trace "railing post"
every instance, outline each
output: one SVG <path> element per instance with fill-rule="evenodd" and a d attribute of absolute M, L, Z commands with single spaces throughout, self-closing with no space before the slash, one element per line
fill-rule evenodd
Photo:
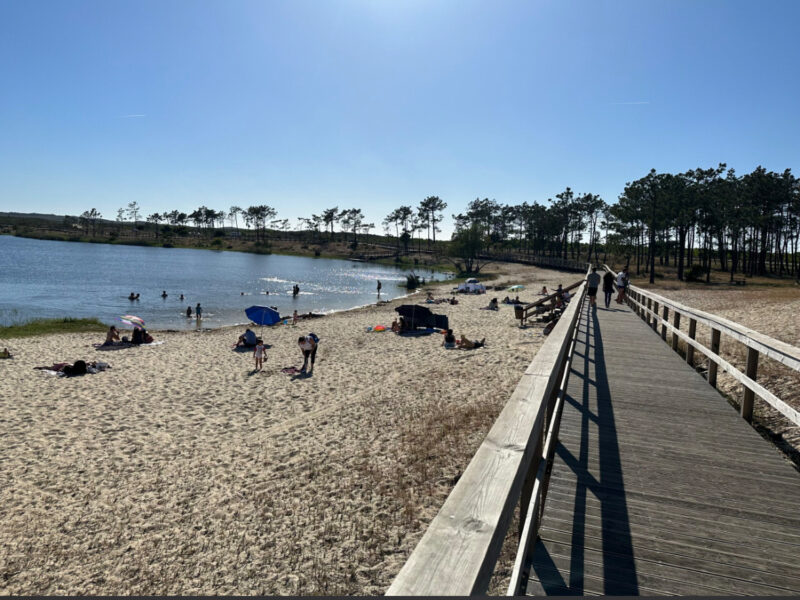
<path fill-rule="evenodd" d="M 718 364 L 711 358 L 709 358 L 708 381 L 711 386 L 716 388 Z M 716 329 L 712 329 L 711 347 L 710 350 L 715 355 L 719 355 L 720 341 L 720 330 Z"/>
<path fill-rule="evenodd" d="M 649 326 L 651 323 L 651 316 L 650 311 L 652 307 L 652 298 L 648 297 L 647 302 L 646 321 Z"/>
<path fill-rule="evenodd" d="M 653 301 L 653 313 L 652 327 L 655 332 L 659 331 L 658 330 L 658 324 L 659 304 L 657 301 Z"/>
<path fill-rule="evenodd" d="M 694 353 L 695 349 L 693 345 L 687 344 L 686 360 L 689 365 L 694 369 Z M 691 340 L 695 340 L 696 334 L 696 328 L 697 322 L 695 318 L 690 318 L 688 335 Z"/>
<path fill-rule="evenodd" d="M 747 422 L 752 422 L 754 399 L 754 392 L 750 388 L 745 386 L 743 398 L 741 406 L 741 415 Z M 754 381 L 756 380 L 759 355 L 758 351 L 752 348 L 748 348 L 746 368 L 746 376 Z"/>
<path fill-rule="evenodd" d="M 668 320 L 669 314 L 669 308 L 665 305 L 662 310 L 662 313 L 664 321 L 661 327 L 661 334 L 662 340 L 666 341 L 667 327 Z"/>
<path fill-rule="evenodd" d="M 673 316 L 673 325 L 675 329 L 672 336 L 672 346 L 673 350 L 677 352 L 678 348 L 678 342 L 679 338 L 677 332 L 680 327 L 681 313 L 675 310 Z"/>

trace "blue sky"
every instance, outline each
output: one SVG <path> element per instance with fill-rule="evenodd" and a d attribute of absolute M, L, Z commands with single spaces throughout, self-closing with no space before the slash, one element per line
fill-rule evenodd
<path fill-rule="evenodd" d="M 448 217 L 476 197 L 490 197 L 502 203 L 544 202 L 567 186 L 614 201 L 626 183 L 653 169 L 675 172 L 725 161 L 742 174 L 761 164 L 774 171 L 797 166 L 800 153 L 800 81 L 798 77 L 800 2 L 688 1 L 445 1 L 317 0 L 196 2 L 10 1 L 0 2 L 0 210 L 77 214 L 93 206 L 112 219 L 117 209 L 136 199 L 144 212 L 271 204 L 285 218 L 304 217 L 330 206 L 360 207 L 377 225 L 391 209 L 437 194 L 448 203 Z"/>

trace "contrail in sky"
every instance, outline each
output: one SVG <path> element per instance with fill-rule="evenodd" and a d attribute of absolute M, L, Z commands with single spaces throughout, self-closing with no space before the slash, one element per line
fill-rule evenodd
<path fill-rule="evenodd" d="M 646 105 L 651 103 L 648 101 L 633 101 L 631 102 L 615 102 L 609 103 L 612 105 Z"/>
<path fill-rule="evenodd" d="M 119 118 L 137 118 L 146 117 L 146 114 L 130 114 L 126 115 L 123 115 Z"/>

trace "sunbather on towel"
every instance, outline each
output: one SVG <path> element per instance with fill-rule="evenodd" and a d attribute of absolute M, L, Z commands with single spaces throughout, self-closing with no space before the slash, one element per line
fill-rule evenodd
<path fill-rule="evenodd" d="M 485 344 L 485 338 L 479 341 L 472 341 L 466 338 L 466 336 L 462 334 L 461 338 L 456 342 L 458 347 L 464 349 L 473 349 L 483 347 Z"/>

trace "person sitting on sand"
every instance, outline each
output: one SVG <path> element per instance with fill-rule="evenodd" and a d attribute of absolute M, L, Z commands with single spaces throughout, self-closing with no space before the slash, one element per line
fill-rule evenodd
<path fill-rule="evenodd" d="M 499 304 L 497 298 L 492 298 L 489 304 L 485 309 L 488 310 L 499 310 Z"/>
<path fill-rule="evenodd" d="M 391 325 L 391 331 L 397 333 L 400 331 L 400 326 L 397 320 L 398 319 L 394 319 Z"/>
<path fill-rule="evenodd" d="M 13 358 L 12 354 L 11 353 L 6 346 L 0 353 L 0 359 L 8 359 Z"/>
<path fill-rule="evenodd" d="M 318 343 L 315 334 L 310 334 L 306 336 L 302 336 L 298 338 L 298 344 L 304 357 L 304 362 L 300 372 L 305 373 L 308 365 L 309 357 L 311 364 L 311 370 L 313 370 Z"/>
<path fill-rule="evenodd" d="M 134 330 L 131 337 L 131 343 L 137 345 L 144 343 L 144 329 L 136 327 Z"/>
<path fill-rule="evenodd" d="M 120 336 L 118 331 L 116 327 L 112 325 L 109 329 L 107 333 L 106 339 L 102 346 L 112 346 L 117 344 L 115 343 L 120 341 Z"/>
<path fill-rule="evenodd" d="M 506 296 L 502 301 L 503 304 L 509 304 L 513 303 L 509 296 Z"/>
<path fill-rule="evenodd" d="M 404 317 L 400 315 L 399 322 L 399 329 L 398 333 L 402 333 L 406 331 L 408 329 L 406 321 Z"/>
<path fill-rule="evenodd" d="M 251 329 L 247 328 L 243 334 L 239 337 L 235 347 L 252 347 L 257 345 L 257 338 L 255 333 Z"/>
<path fill-rule="evenodd" d="M 447 349 L 451 349 L 456 348 L 456 339 L 452 329 L 447 329 L 443 342 L 443 346 Z"/>
<path fill-rule="evenodd" d="M 458 300 L 454 297 L 452 297 L 449 301 L 450 304 L 452 305 L 456 305 L 458 304 Z"/>
<path fill-rule="evenodd" d="M 466 336 L 462 334 L 461 338 L 456 341 L 457 347 L 464 349 L 473 349 L 483 347 L 485 344 L 485 338 L 479 341 L 472 341 L 466 338 Z"/>
<path fill-rule="evenodd" d="M 546 296 L 550 294 L 549 293 L 545 285 L 543 287 L 539 294 L 540 295 Z"/>

